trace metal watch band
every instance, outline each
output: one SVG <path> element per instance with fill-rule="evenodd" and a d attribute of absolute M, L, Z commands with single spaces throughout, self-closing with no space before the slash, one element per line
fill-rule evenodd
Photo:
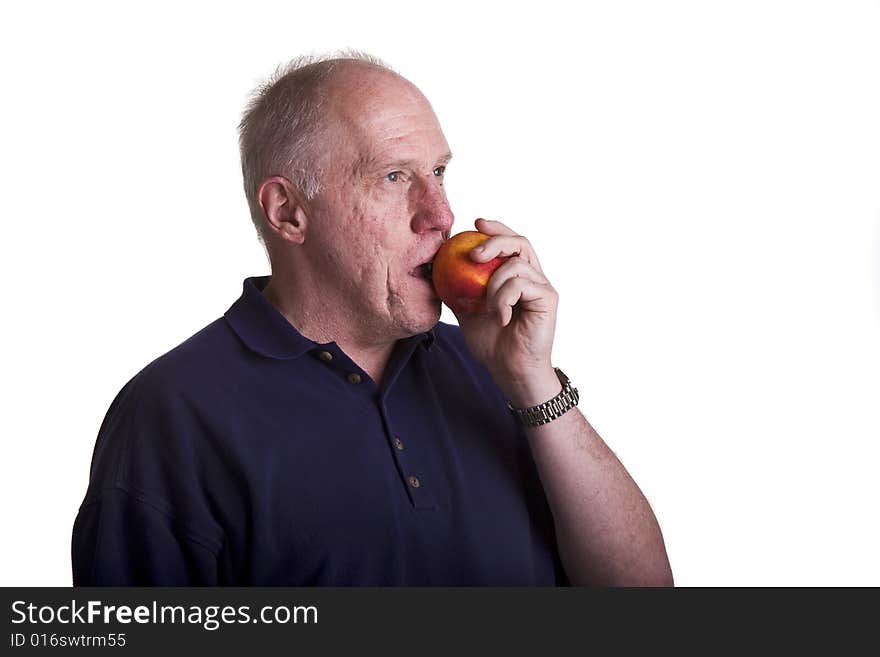
<path fill-rule="evenodd" d="M 538 405 L 521 409 L 515 408 L 507 401 L 508 408 L 514 412 L 525 426 L 533 427 L 545 424 L 559 417 L 578 404 L 579 396 L 577 389 L 572 387 L 569 378 L 558 368 L 553 368 L 563 387 L 560 393 L 548 401 Z"/>

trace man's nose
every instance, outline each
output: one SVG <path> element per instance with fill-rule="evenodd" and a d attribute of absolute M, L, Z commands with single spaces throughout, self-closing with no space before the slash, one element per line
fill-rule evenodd
<path fill-rule="evenodd" d="M 414 232 L 421 233 L 431 230 L 450 231 L 454 221 L 454 217 L 442 186 L 439 182 L 429 181 L 421 186 L 413 203 L 412 228 Z"/>

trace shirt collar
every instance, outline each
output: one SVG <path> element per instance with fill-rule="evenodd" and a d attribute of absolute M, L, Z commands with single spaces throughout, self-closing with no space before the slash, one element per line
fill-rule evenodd
<path fill-rule="evenodd" d="M 294 359 L 322 345 L 305 337 L 267 300 L 262 291 L 269 281 L 270 276 L 245 278 L 242 294 L 224 315 L 226 321 L 243 342 L 253 351 L 267 357 L 279 359 Z M 435 340 L 434 328 L 413 338 L 421 338 L 421 345 L 429 351 Z"/>

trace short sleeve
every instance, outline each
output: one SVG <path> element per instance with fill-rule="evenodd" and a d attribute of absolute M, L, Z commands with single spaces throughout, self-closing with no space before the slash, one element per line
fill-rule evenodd
<path fill-rule="evenodd" d="M 215 549 L 199 536 L 195 535 L 166 512 L 120 488 L 104 489 L 97 498 L 81 508 L 74 524 L 72 546 L 73 586 L 206 586 L 218 584 L 218 561 Z"/>
<path fill-rule="evenodd" d="M 227 578 L 218 567 L 218 556 L 223 554 L 224 533 L 211 514 L 210 500 L 213 491 L 205 488 L 199 474 L 216 472 L 207 428 L 200 412 L 185 393 L 173 385 L 174 375 L 150 367 L 126 384 L 114 400 L 102 424 L 94 451 L 88 489 L 74 524 L 71 543 L 74 586 L 102 585 L 121 586 L 191 586 L 216 584 Z"/>

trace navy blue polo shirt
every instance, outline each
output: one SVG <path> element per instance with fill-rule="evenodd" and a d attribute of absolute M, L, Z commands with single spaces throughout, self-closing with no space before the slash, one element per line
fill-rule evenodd
<path fill-rule="evenodd" d="M 303 337 L 261 293 L 269 277 L 246 278 L 242 295 L 223 316 L 144 368 L 124 386 L 111 404 L 97 437 L 88 489 L 73 528 L 72 554 L 74 585 L 287 585 L 291 586 L 408 585 L 554 585 L 567 583 L 558 556 L 551 516 L 526 439 L 487 370 L 469 355 L 459 328 L 439 322 L 431 331 L 398 341 L 379 386 L 333 342 L 320 344 Z"/>

